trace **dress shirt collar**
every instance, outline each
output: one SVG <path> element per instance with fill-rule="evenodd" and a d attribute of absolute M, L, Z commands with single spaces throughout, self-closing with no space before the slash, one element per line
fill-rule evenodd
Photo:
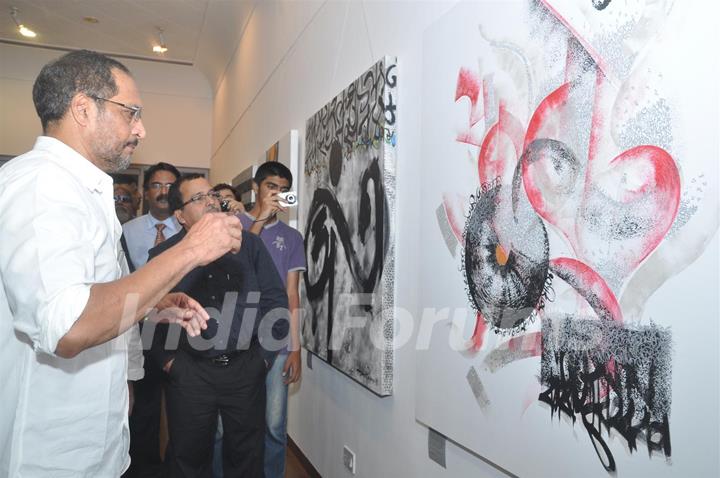
<path fill-rule="evenodd" d="M 170 215 L 169 217 L 162 221 L 156 218 L 150 213 L 148 212 L 146 216 L 147 220 L 146 226 L 148 230 L 156 231 L 156 224 L 160 223 L 165 224 L 167 230 L 173 234 L 180 230 L 179 225 L 176 220 L 174 215 Z"/>
<path fill-rule="evenodd" d="M 113 181 L 111 177 L 78 152 L 63 142 L 55 138 L 47 136 L 39 136 L 36 141 L 33 149 L 49 152 L 50 159 L 56 162 L 64 168 L 72 172 L 77 179 L 90 190 L 101 193 L 107 190 L 112 191 L 112 187 Z"/>

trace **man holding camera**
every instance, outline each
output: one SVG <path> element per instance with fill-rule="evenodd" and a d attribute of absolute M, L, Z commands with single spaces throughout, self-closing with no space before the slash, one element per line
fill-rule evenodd
<path fill-rule="evenodd" d="M 295 204 L 289 197 L 283 197 L 281 193 L 287 193 L 292 186 L 293 178 L 290 170 L 280 162 L 272 161 L 261 164 L 254 177 L 253 184 L 257 200 L 251 212 L 239 215 L 244 228 L 257 235 L 263 240 L 285 285 L 290 309 L 290 340 L 288 349 L 283 350 L 268 374 L 266 381 L 267 398 L 266 413 L 267 428 L 265 442 L 265 478 L 284 477 L 286 443 L 287 439 L 287 400 L 288 384 L 299 381 L 301 374 L 300 343 L 299 334 L 299 282 L 301 273 L 306 267 L 303 239 L 300 233 L 277 218 L 277 213 L 286 210 L 286 205 Z"/>

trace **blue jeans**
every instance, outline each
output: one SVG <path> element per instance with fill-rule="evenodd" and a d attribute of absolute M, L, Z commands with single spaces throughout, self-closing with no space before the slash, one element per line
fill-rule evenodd
<path fill-rule="evenodd" d="M 280 353 L 266 377 L 266 427 L 264 465 L 265 478 L 284 478 L 287 435 L 287 397 L 288 387 L 284 382 L 283 371 L 288 355 L 284 353 Z M 218 425 L 215 440 L 213 463 L 213 478 L 223 478 L 222 461 L 222 440 L 223 432 L 222 421 L 218 415 Z"/>
<path fill-rule="evenodd" d="M 264 464 L 265 478 L 284 478 L 287 437 L 287 405 L 288 387 L 284 382 L 283 371 L 288 355 L 280 352 L 266 377 L 266 427 Z"/>

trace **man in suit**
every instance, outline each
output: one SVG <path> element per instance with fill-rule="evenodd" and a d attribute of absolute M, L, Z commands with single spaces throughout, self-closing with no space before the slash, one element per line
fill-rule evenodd
<path fill-rule="evenodd" d="M 243 231 L 241 248 L 238 254 L 227 254 L 206 266 L 195 268 L 173 290 L 192 294 L 210 315 L 207 328 L 199 337 L 191 338 L 181 332 L 177 350 L 172 350 L 172 335 L 162 326 L 156 331 L 152 356 L 168 374 L 169 380 L 166 392 L 170 443 L 166 460 L 172 477 L 211 477 L 214 436 L 219 412 L 224 426 L 223 465 L 226 476 L 262 477 L 263 473 L 265 422 L 265 378 L 279 351 L 286 346 L 288 330 L 288 302 L 284 287 L 268 251 L 257 236 Z M 181 241 L 205 215 L 220 211 L 220 196 L 202 175 L 189 174 L 181 177 L 169 190 L 169 204 L 184 230 L 150 251 L 151 258 Z"/>

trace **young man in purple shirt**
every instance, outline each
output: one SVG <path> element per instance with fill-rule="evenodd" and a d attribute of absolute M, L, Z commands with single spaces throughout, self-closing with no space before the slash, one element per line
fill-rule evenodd
<path fill-rule="evenodd" d="M 266 377 L 267 400 L 266 405 L 265 478 L 284 477 L 287 422 L 287 398 L 288 384 L 299 381 L 301 373 L 299 326 L 299 284 L 301 273 L 306 267 L 303 239 L 300 233 L 277 218 L 277 212 L 285 210 L 277 193 L 290 191 L 293 180 L 290 170 L 279 162 L 266 162 L 259 167 L 254 177 L 253 187 L 256 193 L 257 200 L 252 210 L 239 215 L 244 228 L 257 235 L 262 239 L 286 287 L 290 313 L 290 338 L 288 350 L 280 354 Z"/>

